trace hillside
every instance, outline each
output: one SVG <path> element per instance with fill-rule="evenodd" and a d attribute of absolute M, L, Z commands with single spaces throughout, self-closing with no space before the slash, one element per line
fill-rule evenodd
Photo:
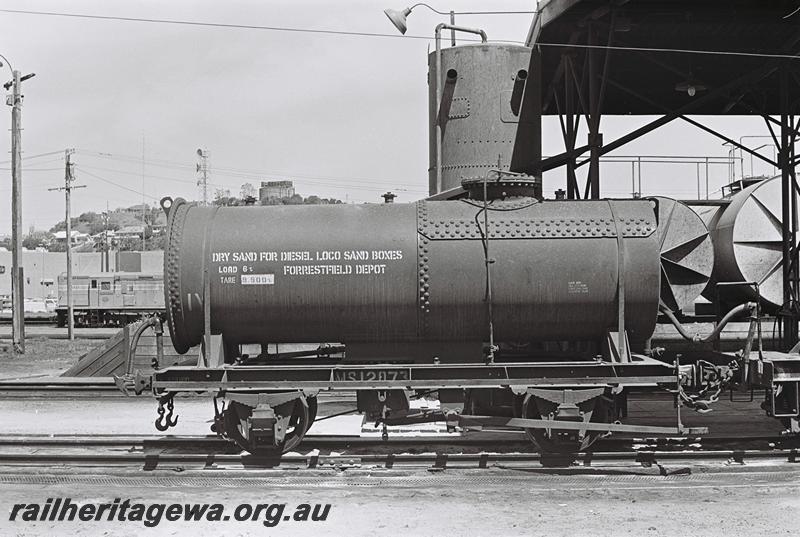
<path fill-rule="evenodd" d="M 118 208 L 108 212 L 108 221 L 106 222 L 105 213 L 87 212 L 73 218 L 71 223 L 73 230 L 90 235 L 94 235 L 107 229 L 115 231 L 127 226 L 142 226 L 142 205 L 135 205 L 127 208 Z M 155 208 L 145 204 L 144 210 L 145 223 L 149 226 L 166 224 L 166 219 L 163 211 L 159 208 Z M 65 230 L 67 223 L 63 219 L 50 229 L 50 233 Z"/>

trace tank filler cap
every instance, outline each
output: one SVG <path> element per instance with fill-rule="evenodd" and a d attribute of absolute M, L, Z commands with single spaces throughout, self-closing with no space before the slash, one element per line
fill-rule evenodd
<path fill-rule="evenodd" d="M 486 189 L 486 196 L 488 200 L 503 199 L 510 197 L 529 197 L 541 199 L 541 180 L 533 176 L 506 171 L 491 170 L 488 178 L 480 177 L 463 179 L 461 185 L 468 193 L 470 199 L 484 200 L 484 182 Z"/>

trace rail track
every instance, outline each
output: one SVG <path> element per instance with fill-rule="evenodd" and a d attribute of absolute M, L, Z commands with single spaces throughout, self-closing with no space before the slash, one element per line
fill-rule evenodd
<path fill-rule="evenodd" d="M 385 441 L 377 437 L 352 437 L 320 436 L 306 439 L 296 451 L 281 456 L 253 455 L 241 452 L 229 443 L 214 436 L 146 436 L 10 435 L 0 436 L 0 467 L 124 467 L 138 469 L 200 470 L 204 469 L 233 470 L 275 469 L 293 471 L 363 469 L 387 470 L 404 468 L 437 471 L 448 469 L 513 469 L 529 471 L 552 471 L 553 467 L 572 473 L 634 470 L 669 475 L 690 473 L 693 467 L 740 467 L 744 465 L 783 464 L 800 462 L 800 444 L 796 438 L 764 437 L 734 438 L 730 437 L 655 439 L 618 438 L 601 440 L 595 452 L 557 455 L 544 455 L 534 452 L 531 445 L 518 434 L 502 432 L 489 439 L 485 436 L 421 437 L 395 437 Z"/>
<path fill-rule="evenodd" d="M 72 397 L 124 396 L 116 386 L 112 377 L 55 377 L 43 376 L 41 377 L 32 377 L 0 379 L 0 398 L 15 397 L 35 398 L 40 397 L 51 397 L 59 395 L 68 395 Z"/>
<path fill-rule="evenodd" d="M 23 322 L 27 325 L 40 325 L 56 327 L 57 323 L 54 315 L 50 316 L 44 317 L 26 317 Z M 0 314 L 0 325 L 12 325 L 12 319 L 10 314 Z"/>

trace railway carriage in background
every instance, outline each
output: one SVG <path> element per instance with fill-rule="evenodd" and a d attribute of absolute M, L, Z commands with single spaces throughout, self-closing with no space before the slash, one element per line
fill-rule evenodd
<path fill-rule="evenodd" d="M 102 272 L 94 274 L 74 275 L 72 289 L 75 326 L 93 327 L 112 326 L 122 326 L 140 319 L 145 316 L 164 311 L 163 273 L 124 272 Z M 58 278 L 58 301 L 56 309 L 58 326 L 65 326 L 68 320 L 66 274 L 60 274 Z"/>

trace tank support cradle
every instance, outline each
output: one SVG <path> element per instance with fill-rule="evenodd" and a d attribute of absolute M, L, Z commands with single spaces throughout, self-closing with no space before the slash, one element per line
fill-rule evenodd
<path fill-rule="evenodd" d="M 215 421 L 215 431 L 235 441 L 242 447 L 252 452 L 265 450 L 282 451 L 293 448 L 302 438 L 309 425 L 309 407 L 305 394 L 300 391 L 275 393 L 257 393 L 253 394 L 230 392 L 223 394 L 229 405 L 222 412 L 224 419 Z"/>

